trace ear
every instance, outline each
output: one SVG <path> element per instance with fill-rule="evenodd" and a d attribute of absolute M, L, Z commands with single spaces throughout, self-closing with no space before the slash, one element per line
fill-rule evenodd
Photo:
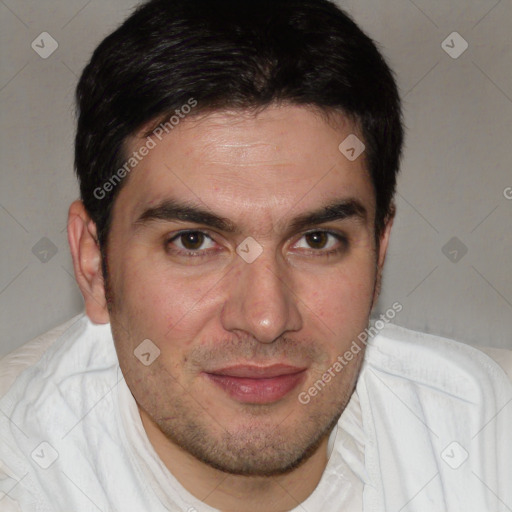
<path fill-rule="evenodd" d="M 390 212 L 386 219 L 384 228 L 379 239 L 379 251 L 377 261 L 377 273 L 372 308 L 376 303 L 381 291 L 382 275 L 383 269 L 388 247 L 392 225 L 394 220 L 396 208 L 393 203 L 390 208 Z"/>
<path fill-rule="evenodd" d="M 70 205 L 68 216 L 68 239 L 73 262 L 75 277 L 84 299 L 86 312 L 92 323 L 103 324 L 110 322 L 105 294 L 104 280 L 102 275 L 100 247 L 97 238 L 96 226 L 87 213 L 82 201 L 75 201 Z"/>

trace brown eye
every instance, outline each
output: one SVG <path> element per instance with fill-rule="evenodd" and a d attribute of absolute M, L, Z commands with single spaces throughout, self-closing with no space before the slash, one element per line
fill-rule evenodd
<path fill-rule="evenodd" d="M 205 239 L 205 235 L 200 232 L 187 232 L 189 233 L 184 233 L 180 235 L 180 240 L 184 248 L 188 250 L 196 250 L 200 249 L 203 244 Z"/>
<path fill-rule="evenodd" d="M 348 249 L 348 239 L 342 234 L 335 232 L 318 230 L 320 231 L 311 231 L 303 235 L 296 247 L 304 250 L 313 256 L 330 256 L 343 253 Z"/>
<path fill-rule="evenodd" d="M 211 237 L 206 233 L 199 231 L 182 231 L 166 241 L 165 245 L 168 252 L 180 256 L 205 256 L 211 253 L 215 243 Z"/>
<path fill-rule="evenodd" d="M 305 235 L 307 241 L 311 248 L 316 249 L 323 249 L 328 242 L 329 238 L 329 234 L 325 232 L 312 232 Z"/>

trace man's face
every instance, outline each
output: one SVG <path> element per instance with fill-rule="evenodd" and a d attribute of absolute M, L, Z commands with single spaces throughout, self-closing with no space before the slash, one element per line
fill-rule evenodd
<path fill-rule="evenodd" d="M 338 419 L 352 393 L 364 351 L 360 353 L 305 406 L 298 399 L 299 394 L 314 385 L 367 325 L 374 297 L 378 258 L 374 237 L 375 198 L 363 156 L 351 162 L 337 150 L 340 143 L 355 130 L 351 123 L 342 119 L 336 128 L 308 108 L 288 106 L 268 108 L 258 115 L 222 112 L 185 120 L 158 143 L 136 167 L 115 202 L 108 249 L 109 285 L 112 300 L 110 319 L 120 363 L 127 382 L 143 414 L 154 422 L 170 441 L 210 465 L 230 473 L 268 475 L 286 471 L 310 456 Z M 223 224 L 173 215 L 177 204 L 201 209 L 228 222 Z M 294 220 L 338 203 L 346 203 L 329 219 L 315 220 L 312 224 L 294 225 Z M 161 352 L 147 367 L 133 353 L 147 339 Z M 147 140 L 131 138 L 128 153 L 140 148 Z M 151 347 L 146 360 L 159 353 Z"/>

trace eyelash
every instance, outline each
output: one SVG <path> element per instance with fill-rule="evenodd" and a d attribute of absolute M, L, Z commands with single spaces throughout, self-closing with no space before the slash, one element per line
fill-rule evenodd
<path fill-rule="evenodd" d="M 175 234 L 170 238 L 166 240 L 165 245 L 167 251 L 177 256 L 203 258 L 208 256 L 213 252 L 218 252 L 217 250 L 189 251 L 183 251 L 169 250 L 168 248 L 170 244 L 184 235 L 191 234 L 201 234 L 213 241 L 213 239 L 207 232 L 199 230 L 184 230 Z M 348 240 L 345 236 L 338 233 L 326 230 L 315 230 L 304 233 L 301 238 L 302 238 L 308 235 L 324 233 L 333 236 L 342 245 L 330 250 L 314 249 L 310 249 L 310 254 L 314 257 L 329 257 L 337 255 L 345 251 L 348 246 Z"/>

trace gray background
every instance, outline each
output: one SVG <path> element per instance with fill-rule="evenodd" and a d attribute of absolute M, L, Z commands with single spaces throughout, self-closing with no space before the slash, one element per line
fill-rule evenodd
<path fill-rule="evenodd" d="M 442 335 L 472 344 L 512 348 L 512 187 L 511 129 L 512 125 L 512 1 L 462 0 L 446 2 L 439 0 L 385 0 L 338 1 L 379 45 L 395 70 L 404 101 L 407 141 L 397 199 L 398 212 L 390 247 L 379 309 L 382 313 L 398 300 L 405 308 L 394 320 L 398 325 Z M 77 78 L 97 44 L 125 18 L 137 2 L 125 0 L 0 0 L 0 48 L 2 63 L 0 81 L 1 126 L 0 255 L 0 356 L 83 310 L 83 302 L 73 276 L 66 235 L 67 207 L 79 194 L 72 168 L 74 123 L 73 96 Z M 42 47 L 40 33 L 47 32 L 59 43 L 55 53 L 43 60 L 31 46 L 33 40 Z M 442 42 L 452 54 L 460 51 L 462 41 L 449 35 L 457 31 L 469 45 L 466 51 L 454 59 L 443 49 Z"/>

